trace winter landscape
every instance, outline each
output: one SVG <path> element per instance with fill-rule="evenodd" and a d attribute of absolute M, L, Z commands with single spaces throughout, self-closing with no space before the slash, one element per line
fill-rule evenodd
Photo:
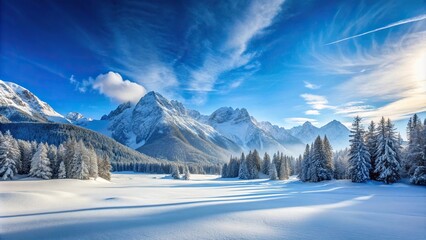
<path fill-rule="evenodd" d="M 0 0 L 0 239 L 342 239 L 426 239 L 426 6 L 423 0 L 401 1 L 297 1 L 293 0 L 207 1 L 100 1 Z"/>

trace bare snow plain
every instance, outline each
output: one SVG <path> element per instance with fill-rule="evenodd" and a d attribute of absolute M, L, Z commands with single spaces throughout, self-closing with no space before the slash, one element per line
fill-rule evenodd
<path fill-rule="evenodd" d="M 14 181 L 0 182 L 0 239 L 132 239 L 411 239 L 426 239 L 426 188 L 400 183 L 389 185 L 373 182 L 365 184 L 356 184 L 344 180 L 315 183 L 302 183 L 293 178 L 287 181 L 271 181 L 264 179 L 245 181 L 234 179 L 221 179 L 217 176 L 201 175 L 193 175 L 190 181 L 174 180 L 164 175 L 121 173 L 112 175 L 111 182 L 101 179 L 84 181 L 67 179 L 61 180 L 41 180 L 25 178 Z"/>

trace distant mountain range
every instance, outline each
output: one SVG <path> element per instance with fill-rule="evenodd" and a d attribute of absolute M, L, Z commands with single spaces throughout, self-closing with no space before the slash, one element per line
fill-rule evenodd
<path fill-rule="evenodd" d="M 309 122 L 288 130 L 267 122 L 259 122 L 244 108 L 221 107 L 210 115 L 202 115 L 198 111 L 186 109 L 181 102 L 167 99 L 155 92 L 150 92 L 140 99 L 137 104 L 127 103 L 122 104 L 99 120 L 88 119 L 76 112 L 69 113 L 65 117 L 56 112 L 47 103 L 43 102 L 28 90 L 13 83 L 0 81 L 0 122 L 50 122 L 69 123 L 96 131 L 112 138 L 117 141 L 151 157 L 176 161 L 184 161 L 204 163 L 219 163 L 228 160 L 230 155 L 238 155 L 243 151 L 257 149 L 262 152 L 266 151 L 270 152 L 281 151 L 287 154 L 296 155 L 302 153 L 305 144 L 313 142 L 316 136 L 320 135 L 328 137 L 335 150 L 348 146 L 349 130 L 341 123 L 335 120 L 320 128 L 314 126 Z"/>

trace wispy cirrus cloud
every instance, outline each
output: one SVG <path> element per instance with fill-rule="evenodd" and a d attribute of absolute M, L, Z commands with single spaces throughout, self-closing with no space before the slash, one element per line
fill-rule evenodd
<path fill-rule="evenodd" d="M 353 36 L 348 37 L 338 40 L 325 44 L 326 45 L 330 45 L 338 43 L 352 39 L 366 35 L 376 32 L 380 31 L 394 27 L 401 25 L 426 20 L 426 14 L 422 14 L 422 15 L 398 21 L 394 23 L 392 23 L 383 27 L 377 28 L 363 33 L 357 34 Z"/>
<path fill-rule="evenodd" d="M 304 114 L 309 115 L 320 115 L 320 112 L 317 110 L 308 110 L 304 112 L 306 113 Z"/>
<path fill-rule="evenodd" d="M 426 19 L 426 15 L 423 14 L 366 31 L 378 19 L 385 17 L 388 9 L 384 7 L 376 7 L 367 11 L 360 9 L 359 13 L 353 14 L 361 21 L 345 21 L 353 24 L 341 25 L 342 19 L 346 17 L 340 12 L 336 13 L 335 17 L 327 29 L 317 36 L 317 40 L 311 41 L 310 54 L 314 62 L 307 63 L 321 74 L 330 75 L 340 79 L 340 83 L 329 91 L 333 93 L 330 105 L 335 105 L 334 112 L 342 116 L 351 117 L 358 115 L 368 120 L 375 120 L 383 116 L 396 120 L 403 119 L 417 112 L 422 112 L 426 110 L 426 74 L 425 70 L 426 62 L 426 25 L 422 24 Z M 325 41 L 341 34 L 349 36 L 336 41 Z M 386 29 L 390 29 L 400 26 L 397 30 L 389 31 L 385 34 Z M 373 34 L 381 31 L 381 35 Z M 325 46 L 323 42 L 331 43 Z"/>
<path fill-rule="evenodd" d="M 252 60 L 259 54 L 259 50 L 253 51 L 249 51 L 248 46 L 253 39 L 262 35 L 265 29 L 271 25 L 274 19 L 279 13 L 284 0 L 259 1 L 250 1 L 248 6 L 238 18 L 232 19 L 224 34 L 225 38 L 224 42 L 217 44 L 219 46 L 207 48 L 207 52 L 200 66 L 192 69 L 189 72 L 190 81 L 188 85 L 188 90 L 195 92 L 195 94 L 203 94 L 214 90 L 216 82 L 220 77 L 223 74 L 242 67 L 247 66 L 242 72 L 250 75 L 260 67 L 259 64 L 251 64 Z M 240 81 L 237 85 L 241 84 L 243 80 L 240 76 Z M 212 15 L 210 21 L 215 21 Z"/>
<path fill-rule="evenodd" d="M 307 81 L 304 81 L 305 86 L 306 88 L 314 90 L 314 89 L 318 89 L 322 86 L 314 84 Z"/>
<path fill-rule="evenodd" d="M 320 110 L 329 108 L 335 108 L 327 103 L 329 103 L 326 97 L 321 95 L 305 94 L 307 93 L 301 95 L 301 96 L 306 102 L 309 105 L 315 110 Z"/>

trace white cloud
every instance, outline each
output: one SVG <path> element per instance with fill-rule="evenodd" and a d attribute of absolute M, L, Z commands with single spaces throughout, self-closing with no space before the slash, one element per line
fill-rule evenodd
<path fill-rule="evenodd" d="M 335 108 L 332 106 L 328 105 L 328 101 L 326 97 L 324 96 L 309 94 L 302 94 L 301 96 L 306 102 L 308 104 L 315 110 L 320 110 L 330 108 Z"/>
<path fill-rule="evenodd" d="M 76 84 L 77 82 L 77 81 L 74 75 L 70 75 L 72 76 L 69 78 L 71 84 Z"/>
<path fill-rule="evenodd" d="M 112 72 L 111 71 L 105 74 L 100 74 L 95 78 L 90 78 L 79 83 L 72 75 L 70 79 L 71 83 L 75 84 L 77 89 L 81 92 L 85 92 L 89 89 L 95 90 L 104 95 L 108 97 L 113 101 L 121 103 L 130 101 L 131 102 L 136 102 L 140 100 L 146 93 L 146 89 L 142 86 L 134 82 L 127 80 L 123 80 L 122 76 L 118 73 Z"/>
<path fill-rule="evenodd" d="M 315 90 L 313 89 L 319 89 L 321 86 L 313 84 L 307 81 L 304 81 L 305 87 L 311 89 Z"/>
<path fill-rule="evenodd" d="M 320 115 L 320 112 L 317 110 L 308 110 L 304 113 L 307 115 Z"/>

